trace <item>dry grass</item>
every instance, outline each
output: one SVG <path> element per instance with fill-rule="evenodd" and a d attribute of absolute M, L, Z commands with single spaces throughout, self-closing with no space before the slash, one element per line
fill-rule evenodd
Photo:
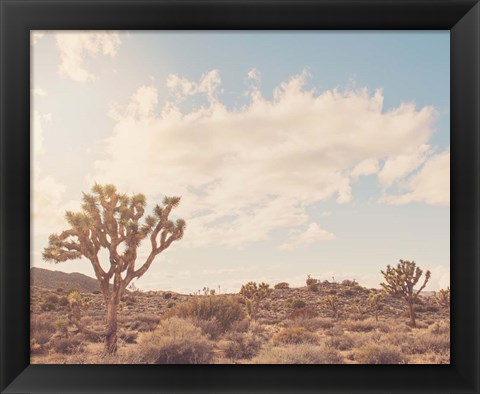
<path fill-rule="evenodd" d="M 358 286 L 347 287 L 357 297 L 351 302 L 341 296 L 345 286 L 321 284 L 318 292 L 311 292 L 307 288 L 275 290 L 265 302 L 260 303 L 256 322 L 246 318 L 245 307 L 237 297 L 228 295 L 214 296 L 185 296 L 177 294 L 169 296 L 162 292 L 136 295 L 134 305 L 122 304 L 118 321 L 118 354 L 111 356 L 104 356 L 102 341 L 78 332 L 67 320 L 68 309 L 60 306 L 59 297 L 55 309 L 42 311 L 41 305 L 46 299 L 38 296 L 32 305 L 31 330 L 31 364 L 128 364 L 137 363 L 206 364 L 210 363 L 261 364 L 335 364 L 339 363 L 370 364 L 448 364 L 450 360 L 450 321 L 447 307 L 435 312 L 427 298 L 422 301 L 423 312 L 417 312 L 418 328 L 409 327 L 404 316 L 404 305 L 393 300 L 381 311 L 378 322 L 367 312 L 357 313 L 357 309 L 346 310 L 352 305 L 360 305 L 363 295 L 367 297 L 369 292 Z M 93 301 L 93 306 L 84 312 L 83 324 L 98 331 L 105 330 L 104 311 L 99 295 L 89 294 Z M 340 317 L 334 320 L 322 300 L 334 290 L 339 298 L 342 310 Z M 172 308 L 167 307 L 170 302 L 176 302 Z M 45 291 L 46 296 L 52 291 Z M 53 296 L 48 301 L 55 301 Z"/>
<path fill-rule="evenodd" d="M 274 346 L 263 349 L 257 357 L 252 360 L 253 363 L 260 364 L 338 364 L 342 363 L 342 359 L 339 353 L 334 349 L 324 346 L 313 346 L 310 344 L 301 344 L 278 346 Z"/>

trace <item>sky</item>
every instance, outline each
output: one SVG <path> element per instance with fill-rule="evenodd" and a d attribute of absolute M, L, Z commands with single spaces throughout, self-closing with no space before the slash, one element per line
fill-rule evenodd
<path fill-rule="evenodd" d="M 153 31 L 149 32 L 79 31 L 31 31 L 31 201 L 31 266 L 95 276 L 88 259 L 53 264 L 42 261 L 41 253 L 50 235 L 66 229 L 65 210 L 79 211 L 82 193 L 90 190 L 94 183 L 114 183 L 120 192 L 146 194 L 149 211 L 168 194 L 183 197 L 172 217 L 187 220 L 185 237 L 160 254 L 148 272 L 134 284 L 145 290 L 170 290 L 189 293 L 208 287 L 234 293 L 247 281 L 285 282 L 302 287 L 308 274 L 323 280 L 355 279 L 366 287 L 379 287 L 382 277 L 379 271 L 402 260 L 414 260 L 421 268 L 433 271 L 426 291 L 447 287 L 450 279 L 450 170 L 449 31 L 301 32 L 227 32 Z M 149 252 L 147 243 L 140 248 L 138 266 Z M 108 254 L 101 254 L 102 261 L 108 264 Z"/>

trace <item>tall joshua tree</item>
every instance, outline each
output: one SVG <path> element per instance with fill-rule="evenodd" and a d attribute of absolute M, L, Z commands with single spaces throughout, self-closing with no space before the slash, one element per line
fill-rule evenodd
<path fill-rule="evenodd" d="M 174 242 L 181 239 L 185 231 L 186 223 L 182 218 L 174 222 L 169 219 L 170 212 L 180 204 L 180 197 L 165 197 L 163 204 L 155 206 L 153 215 L 148 215 L 143 219 L 147 199 L 141 193 L 130 196 L 118 193 L 115 186 L 94 184 L 91 194 L 83 193 L 83 203 L 80 212 L 66 212 L 66 218 L 69 228 L 59 234 L 50 235 L 48 244 L 43 253 L 44 260 L 57 263 L 84 257 L 91 262 L 106 305 L 106 330 L 102 332 L 95 332 L 83 326 L 78 316 L 74 314 L 70 317 L 72 322 L 80 330 L 96 336 L 105 338 L 105 353 L 115 353 L 117 349 L 117 310 L 122 295 L 131 281 L 145 274 L 157 256 Z M 137 251 L 142 241 L 148 237 L 151 247 L 147 258 L 137 267 Z M 100 262 L 99 253 L 101 249 L 106 249 L 109 255 L 109 261 L 105 266 L 109 269 L 104 269 Z"/>
<path fill-rule="evenodd" d="M 416 327 L 414 308 L 414 303 L 418 298 L 418 296 L 425 287 L 431 276 L 431 272 L 426 270 L 423 284 L 416 290 L 414 288 L 419 281 L 423 273 L 421 269 L 417 267 L 414 261 L 401 260 L 395 268 L 388 265 L 385 271 L 381 271 L 382 275 L 384 276 L 385 282 L 380 284 L 388 294 L 400 297 L 404 299 L 408 307 L 410 319 L 410 323 L 412 327 Z"/>

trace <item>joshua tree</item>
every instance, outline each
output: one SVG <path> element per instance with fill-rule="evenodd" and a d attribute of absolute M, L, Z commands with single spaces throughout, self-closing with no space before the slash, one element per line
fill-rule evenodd
<path fill-rule="evenodd" d="M 326 303 L 328 307 L 332 312 L 334 316 L 335 319 L 337 319 L 339 315 L 339 301 L 337 297 L 335 296 L 328 296 L 326 299 Z"/>
<path fill-rule="evenodd" d="M 244 298 L 247 311 L 247 313 L 251 319 L 255 320 L 256 314 L 256 310 L 258 302 L 265 298 L 269 295 L 272 290 L 269 287 L 269 285 L 263 282 L 257 285 L 257 282 L 249 282 L 242 286 L 240 291 L 240 295 Z"/>
<path fill-rule="evenodd" d="M 83 203 L 80 212 L 66 212 L 66 221 L 70 227 L 61 233 L 49 235 L 49 245 L 44 249 L 43 256 L 44 260 L 58 263 L 85 257 L 91 262 L 106 305 L 106 330 L 102 332 L 93 332 L 82 325 L 77 314 L 72 314 L 72 322 L 79 330 L 88 331 L 90 335 L 105 338 L 105 352 L 115 354 L 117 347 L 117 310 L 122 295 L 131 281 L 145 274 L 157 256 L 174 242 L 181 239 L 184 233 L 186 224 L 182 218 L 174 222 L 169 219 L 170 212 L 180 204 L 180 197 L 165 197 L 163 204 L 155 206 L 153 215 L 146 216 L 143 223 L 140 223 L 145 211 L 146 201 L 145 196 L 141 194 L 130 196 L 118 193 L 114 186 L 94 184 L 91 194 L 83 193 Z M 136 268 L 137 252 L 140 243 L 148 237 L 152 246 L 147 258 Z M 102 248 L 107 250 L 109 257 L 109 269 L 104 269 L 100 262 L 99 253 Z"/>
<path fill-rule="evenodd" d="M 399 264 L 394 268 L 388 265 L 386 270 L 381 272 L 386 282 L 380 284 L 387 293 L 391 295 L 403 298 L 407 304 L 410 318 L 410 323 L 412 327 L 416 327 L 414 309 L 414 304 L 417 300 L 420 293 L 425 287 L 431 276 L 431 272 L 426 270 L 423 284 L 416 291 L 414 288 L 422 276 L 423 272 L 413 261 L 400 260 Z"/>
<path fill-rule="evenodd" d="M 450 287 L 445 288 L 447 289 L 441 289 L 435 297 L 437 302 L 438 303 L 443 306 L 446 307 L 450 307 Z"/>
<path fill-rule="evenodd" d="M 381 292 L 371 291 L 368 298 L 368 303 L 370 308 L 374 313 L 376 322 L 378 322 L 378 315 L 381 308 L 381 304 L 380 302 L 382 298 L 382 294 Z"/>

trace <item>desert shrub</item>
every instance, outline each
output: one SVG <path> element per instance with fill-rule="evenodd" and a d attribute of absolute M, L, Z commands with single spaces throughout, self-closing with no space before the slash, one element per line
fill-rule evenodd
<path fill-rule="evenodd" d="M 166 306 L 166 308 L 170 309 L 171 308 L 175 306 L 177 304 L 174 302 L 169 302 Z"/>
<path fill-rule="evenodd" d="M 377 325 L 377 323 L 372 319 L 366 319 L 364 320 L 348 320 L 343 323 L 345 329 L 349 331 L 358 332 L 368 332 L 376 329 Z"/>
<path fill-rule="evenodd" d="M 31 319 L 30 328 L 30 332 L 31 338 L 36 340 L 38 344 L 43 345 L 49 341 L 51 337 L 56 331 L 51 318 L 47 316 L 43 315 L 33 316 Z"/>
<path fill-rule="evenodd" d="M 200 319 L 196 319 L 192 320 L 196 326 L 201 328 L 202 332 L 206 335 L 211 339 L 216 339 L 224 333 L 224 331 L 222 327 L 218 322 L 216 318 L 215 317 L 207 320 Z"/>
<path fill-rule="evenodd" d="M 51 342 L 52 347 L 56 352 L 64 354 L 70 354 L 83 351 L 83 347 L 84 347 L 83 343 L 80 338 L 74 336 L 70 338 L 57 338 Z"/>
<path fill-rule="evenodd" d="M 312 343 L 317 343 L 318 339 L 316 335 L 306 329 L 302 327 L 290 327 L 292 328 L 287 328 L 278 333 L 273 336 L 273 342 L 277 344 L 289 344 Z"/>
<path fill-rule="evenodd" d="M 223 349 L 226 357 L 236 360 L 237 359 L 250 359 L 256 355 L 259 351 L 261 347 L 262 343 L 261 338 L 259 338 L 251 332 L 241 333 L 237 332 L 233 332 L 228 334 L 227 338 L 228 340 L 225 345 Z"/>
<path fill-rule="evenodd" d="M 247 319 L 242 319 L 244 320 L 239 320 L 232 323 L 230 327 L 230 331 L 235 332 L 247 332 L 249 329 L 250 325 L 250 321 Z M 254 324 L 255 323 L 252 323 L 252 327 Z"/>
<path fill-rule="evenodd" d="M 362 346 L 355 351 L 355 360 L 362 364 L 400 364 L 405 362 L 405 359 L 399 347 L 385 343 L 370 343 Z"/>
<path fill-rule="evenodd" d="M 59 299 L 59 297 L 55 294 L 48 294 L 45 299 L 47 303 L 48 302 L 49 302 L 53 304 L 57 304 Z"/>
<path fill-rule="evenodd" d="M 450 337 L 449 333 L 435 334 L 427 331 L 425 332 L 419 333 L 413 336 L 403 343 L 401 345 L 405 353 L 410 354 L 439 353 L 444 353 L 450 351 Z"/>
<path fill-rule="evenodd" d="M 320 280 L 312 278 L 310 274 L 308 276 L 307 274 L 306 284 L 307 286 L 314 285 L 318 284 Z"/>
<path fill-rule="evenodd" d="M 68 305 L 68 301 L 67 297 L 63 296 L 59 298 L 58 303 L 60 306 L 65 307 Z"/>
<path fill-rule="evenodd" d="M 58 287 L 56 290 L 56 292 L 60 294 L 64 292 L 65 289 L 62 287 Z"/>
<path fill-rule="evenodd" d="M 298 345 L 287 345 L 271 347 L 262 349 L 257 357 L 252 360 L 253 363 L 260 364 L 339 364 L 343 361 L 337 351 L 328 347 L 308 344 L 300 344 Z"/>
<path fill-rule="evenodd" d="M 437 322 L 428 328 L 429 332 L 433 333 L 434 334 L 450 334 L 450 326 L 449 322 L 441 321 L 443 322 Z"/>
<path fill-rule="evenodd" d="M 61 318 L 59 319 L 57 319 L 54 323 L 55 328 L 56 326 L 56 330 L 60 332 L 61 334 L 66 335 L 68 332 L 68 328 L 69 322 L 67 319 Z"/>
<path fill-rule="evenodd" d="M 135 331 L 142 332 L 153 331 L 158 326 L 160 319 L 159 317 L 154 315 L 142 313 L 143 314 L 139 314 L 127 317 L 119 317 L 118 322 L 123 323 L 125 327 Z"/>
<path fill-rule="evenodd" d="M 30 352 L 33 353 L 37 353 L 41 351 L 42 350 L 42 346 L 39 344 L 35 338 L 31 338 L 33 339 L 30 339 Z"/>
<path fill-rule="evenodd" d="M 131 343 L 136 343 L 138 335 L 139 334 L 135 331 L 129 330 L 120 330 L 117 337 L 126 343 L 133 344 Z"/>
<path fill-rule="evenodd" d="M 191 320 L 172 317 L 162 321 L 154 332 L 148 334 L 144 337 L 136 348 L 134 353 L 130 354 L 131 361 L 149 364 L 206 364 L 210 363 L 213 357 L 213 344 L 202 333 L 200 328 L 195 326 Z"/>
<path fill-rule="evenodd" d="M 316 318 L 303 319 L 299 321 L 295 322 L 297 324 L 311 331 L 316 331 L 320 329 L 324 330 L 332 328 L 334 325 L 333 320 L 330 318 L 314 317 Z"/>
<path fill-rule="evenodd" d="M 44 311 L 51 311 L 55 309 L 55 304 L 52 303 L 48 301 L 46 301 L 41 304 L 41 310 Z"/>
<path fill-rule="evenodd" d="M 306 307 L 294 309 L 291 313 L 289 317 L 293 320 L 300 319 L 308 319 L 313 318 L 317 316 L 317 312 L 311 307 L 306 306 Z"/>
<path fill-rule="evenodd" d="M 319 290 L 319 285 L 318 283 L 314 283 L 314 284 L 307 285 L 307 290 L 313 292 L 318 292 Z"/>
<path fill-rule="evenodd" d="M 354 341 L 352 337 L 345 335 L 341 335 L 337 336 L 333 336 L 329 337 L 328 341 L 328 345 L 335 349 L 343 351 L 352 349 L 354 346 Z"/>
<path fill-rule="evenodd" d="M 163 297 L 164 299 L 168 299 L 172 298 L 172 293 L 166 292 L 168 293 L 163 293 Z"/>
<path fill-rule="evenodd" d="M 358 284 L 355 279 L 353 280 L 343 280 L 341 283 L 342 286 L 350 287 L 354 287 L 354 286 L 358 285 Z"/>
<path fill-rule="evenodd" d="M 288 306 L 295 309 L 302 308 L 306 306 L 306 302 L 300 299 L 290 299 L 288 300 L 287 301 L 287 306 Z"/>
<path fill-rule="evenodd" d="M 166 316 L 169 317 L 176 316 L 182 318 L 187 318 L 195 320 L 207 320 L 216 319 L 223 332 L 227 331 L 235 321 L 243 320 L 245 317 L 245 313 L 237 297 L 233 296 L 231 297 L 194 297 L 185 302 L 178 304 L 173 308 L 166 312 Z"/>
<path fill-rule="evenodd" d="M 274 289 L 289 289 L 289 284 L 286 282 L 279 282 L 281 283 L 277 283 L 274 287 Z"/>

